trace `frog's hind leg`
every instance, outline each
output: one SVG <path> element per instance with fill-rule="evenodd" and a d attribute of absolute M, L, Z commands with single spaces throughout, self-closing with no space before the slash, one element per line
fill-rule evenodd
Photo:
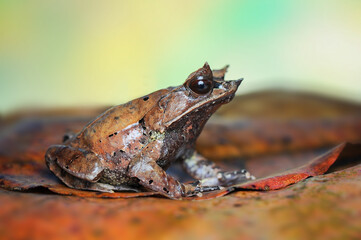
<path fill-rule="evenodd" d="M 52 145 L 47 151 L 46 156 L 46 160 L 47 164 L 54 162 L 59 167 L 71 175 L 81 179 L 86 180 L 90 182 L 97 182 L 102 175 L 103 169 L 103 160 L 90 151 L 87 151 L 80 148 L 77 148 L 65 145 Z"/>
<path fill-rule="evenodd" d="M 101 166 L 100 160 L 92 153 L 76 149 L 63 145 L 55 145 L 49 148 L 45 156 L 46 163 L 49 169 L 66 185 L 71 188 L 103 192 L 124 191 L 136 191 L 136 189 L 125 186 L 111 186 L 113 185 L 97 182 L 102 175 L 103 169 L 99 166 Z"/>
<path fill-rule="evenodd" d="M 46 157 L 46 161 L 49 169 L 67 186 L 71 188 L 77 189 L 88 190 L 104 192 L 113 192 L 113 189 L 107 186 L 101 185 L 97 183 L 90 182 L 86 180 L 81 179 L 71 175 L 64 170 L 54 161 Z"/>
<path fill-rule="evenodd" d="M 208 160 L 198 153 L 194 153 L 191 158 L 187 159 L 183 162 L 183 165 L 186 170 L 191 176 L 199 181 L 199 186 L 230 186 L 239 183 L 255 179 L 248 171 L 244 169 L 239 171 L 227 171 L 229 172 L 223 170 L 214 163 L 212 161 Z"/>

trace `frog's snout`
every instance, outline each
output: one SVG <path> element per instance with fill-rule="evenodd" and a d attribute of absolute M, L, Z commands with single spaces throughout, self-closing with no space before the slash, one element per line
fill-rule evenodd
<path fill-rule="evenodd" d="M 232 90 L 235 91 L 236 91 L 241 83 L 242 83 L 243 79 L 242 77 L 241 79 L 229 81 L 226 82 L 230 85 L 228 85 L 228 89 L 232 91 Z"/>
<path fill-rule="evenodd" d="M 226 89 L 230 90 L 234 89 L 236 90 L 242 82 L 243 80 L 243 78 L 240 78 L 242 79 L 227 81 L 215 81 L 214 88 L 217 89 Z"/>
<path fill-rule="evenodd" d="M 228 81 L 225 82 L 226 85 L 225 88 L 232 93 L 235 93 L 237 90 L 240 84 L 242 83 L 243 79 L 242 77 L 241 79 Z"/>
<path fill-rule="evenodd" d="M 244 79 L 245 78 L 240 78 L 240 79 L 232 81 L 233 82 L 234 82 L 237 87 L 241 84 Z"/>

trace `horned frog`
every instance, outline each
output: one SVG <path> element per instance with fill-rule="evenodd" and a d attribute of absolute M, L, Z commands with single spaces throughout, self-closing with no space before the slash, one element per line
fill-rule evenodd
<path fill-rule="evenodd" d="M 224 76 L 227 68 L 212 71 L 206 62 L 203 67 L 190 74 L 183 85 L 163 89 L 121 105 L 110 108 L 90 122 L 79 133 L 66 137 L 62 145 L 53 145 L 47 151 L 45 157 L 48 168 L 69 187 L 79 189 L 107 192 L 120 191 L 137 191 L 144 190 L 160 192 L 170 198 L 177 199 L 206 191 L 216 190 L 221 186 L 227 186 L 254 178 L 245 170 L 227 172 L 218 167 L 212 162 L 203 157 L 195 151 L 195 143 L 205 124 L 212 114 L 223 104 L 230 102 L 242 80 L 225 81 Z M 186 171 L 197 180 L 194 184 L 182 184 L 164 171 L 177 160 L 181 160 Z"/>

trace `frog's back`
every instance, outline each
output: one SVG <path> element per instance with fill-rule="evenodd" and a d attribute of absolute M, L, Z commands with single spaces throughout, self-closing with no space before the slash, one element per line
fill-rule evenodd
<path fill-rule="evenodd" d="M 82 131 L 78 134 L 77 138 L 83 142 L 81 143 L 88 145 L 88 146 L 103 145 L 102 142 L 104 143 L 104 139 L 114 136 L 126 129 L 130 128 L 141 120 L 147 112 L 151 110 L 158 103 L 162 96 L 166 95 L 169 91 L 168 89 L 162 89 L 146 96 L 136 99 L 124 104 L 115 106 L 107 110 L 85 126 Z"/>

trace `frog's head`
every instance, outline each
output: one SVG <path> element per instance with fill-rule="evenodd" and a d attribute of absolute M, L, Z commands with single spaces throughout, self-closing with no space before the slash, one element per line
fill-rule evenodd
<path fill-rule="evenodd" d="M 183 85 L 173 88 L 169 88 L 169 92 L 159 101 L 159 111 L 161 114 L 161 119 L 158 118 L 158 123 L 161 128 L 166 128 L 183 125 L 189 125 L 189 121 L 193 123 L 193 126 L 197 125 L 196 129 L 200 132 L 204 124 L 215 111 L 223 104 L 230 102 L 233 98 L 238 87 L 243 79 L 231 81 L 224 81 L 223 78 L 226 68 L 213 72 L 212 71 L 206 62 L 203 67 L 190 74 Z"/>

